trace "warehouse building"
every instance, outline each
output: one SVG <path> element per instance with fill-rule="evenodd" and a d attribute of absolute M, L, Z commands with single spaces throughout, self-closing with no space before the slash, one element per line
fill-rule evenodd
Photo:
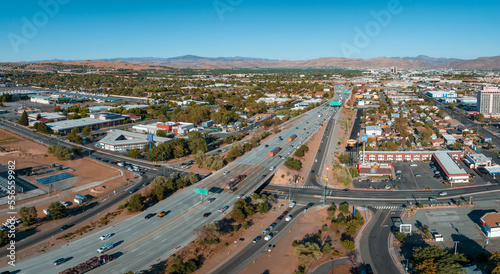
<path fill-rule="evenodd" d="M 123 123 L 125 119 L 122 115 L 111 113 L 101 113 L 97 114 L 90 114 L 90 118 L 85 118 L 79 119 L 69 120 L 47 123 L 47 125 L 53 132 L 62 134 L 66 134 L 70 132 L 74 128 L 78 128 L 80 131 L 87 126 L 89 126 L 94 130 L 105 127 L 115 126 Z"/>

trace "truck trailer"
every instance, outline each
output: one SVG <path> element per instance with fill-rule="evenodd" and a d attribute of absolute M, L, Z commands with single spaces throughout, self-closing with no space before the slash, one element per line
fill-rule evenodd
<path fill-rule="evenodd" d="M 274 156 L 281 151 L 281 148 L 279 147 L 277 147 L 270 152 L 270 156 Z"/>
<path fill-rule="evenodd" d="M 102 255 L 98 257 L 96 256 L 74 267 L 66 269 L 58 274 L 82 274 L 88 272 L 92 270 L 113 260 L 114 260 L 114 256 L 112 255 Z"/>
<path fill-rule="evenodd" d="M 239 175 L 229 181 L 226 186 L 226 189 L 231 189 L 237 184 L 245 178 L 245 175 Z"/>
<path fill-rule="evenodd" d="M 298 135 L 294 134 L 288 138 L 288 141 L 293 141 L 297 136 Z"/>

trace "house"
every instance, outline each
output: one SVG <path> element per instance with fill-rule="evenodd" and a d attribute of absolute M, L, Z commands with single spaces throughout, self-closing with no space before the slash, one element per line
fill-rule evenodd
<path fill-rule="evenodd" d="M 433 147 L 438 147 L 442 146 L 443 143 L 444 145 L 444 140 L 440 138 L 438 138 L 431 140 L 431 143 Z"/>
<path fill-rule="evenodd" d="M 453 136 L 448 134 L 444 134 L 443 137 L 443 138 L 445 141 L 447 145 L 452 145 L 456 142 L 456 138 Z"/>
<path fill-rule="evenodd" d="M 378 136 L 382 135 L 382 128 L 379 126 L 367 126 L 366 129 L 366 135 L 368 135 L 370 137 Z"/>

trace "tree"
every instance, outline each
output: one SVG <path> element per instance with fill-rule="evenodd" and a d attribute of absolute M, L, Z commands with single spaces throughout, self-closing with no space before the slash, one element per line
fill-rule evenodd
<path fill-rule="evenodd" d="M 302 267 L 303 266 L 307 265 L 313 258 L 317 259 L 321 258 L 322 254 L 318 244 L 316 243 L 307 242 L 304 244 L 298 244 L 294 252 L 295 255 L 298 256 L 299 263 Z"/>
<path fill-rule="evenodd" d="M 59 145 L 51 145 L 48 149 L 48 153 L 52 153 L 55 156 L 60 160 L 69 160 L 72 158 L 72 154 L 70 150 L 67 148 L 63 146 Z"/>
<path fill-rule="evenodd" d="M 188 133 L 189 143 L 189 148 L 192 152 L 196 152 L 200 151 L 205 152 L 208 150 L 208 146 L 206 141 L 202 134 L 200 132 L 194 131 L 196 132 L 192 132 Z"/>
<path fill-rule="evenodd" d="M 46 133 L 50 133 L 51 130 L 45 123 L 41 122 L 37 122 L 34 124 L 34 128 L 37 132 Z"/>
<path fill-rule="evenodd" d="M 328 209 L 328 211 L 331 215 L 335 215 L 337 208 L 335 205 L 336 204 L 332 204 Z"/>
<path fill-rule="evenodd" d="M 235 203 L 233 207 L 232 214 L 233 219 L 237 221 L 241 221 L 245 219 L 254 213 L 254 209 L 252 205 L 250 205 L 243 199 L 238 199 Z"/>
<path fill-rule="evenodd" d="M 341 243 L 344 249 L 346 249 L 348 251 L 352 251 L 356 248 L 355 244 L 352 240 L 346 239 L 342 240 L 341 239 Z"/>
<path fill-rule="evenodd" d="M 286 166 L 292 169 L 299 170 L 302 168 L 302 164 L 300 160 L 289 157 L 287 157 L 284 163 L 285 165 Z"/>
<path fill-rule="evenodd" d="M 340 163 L 344 164 L 348 164 L 350 163 L 350 159 L 349 155 L 345 154 L 340 154 L 340 155 L 336 157 L 339 159 Z"/>
<path fill-rule="evenodd" d="M 135 148 L 133 148 L 127 151 L 127 156 L 134 158 L 138 158 L 141 153 L 139 149 Z"/>
<path fill-rule="evenodd" d="M 476 119 L 481 122 L 484 121 L 484 114 L 483 113 L 479 113 L 476 115 Z"/>
<path fill-rule="evenodd" d="M 340 204 L 339 207 L 339 211 L 343 213 L 347 213 L 346 214 L 350 212 L 349 209 L 349 204 L 346 202 L 344 202 Z"/>
<path fill-rule="evenodd" d="M 321 251 L 325 254 L 330 254 L 332 251 L 332 249 L 329 243 L 327 243 L 322 247 Z"/>
<path fill-rule="evenodd" d="M 61 219 L 67 216 L 68 214 L 66 207 L 59 202 L 54 202 L 49 205 L 50 215 L 47 215 L 53 220 Z"/>
<path fill-rule="evenodd" d="M 455 255 L 449 253 L 446 249 L 436 246 L 428 246 L 428 247 L 416 249 L 413 253 L 413 262 L 415 269 L 419 271 L 419 273 L 465 273 L 465 271 L 461 269 L 461 263 L 465 263 L 468 261 L 464 254 L 459 253 Z"/>
<path fill-rule="evenodd" d="M 260 197 L 260 195 L 259 194 L 254 192 L 252 195 L 252 199 L 255 200 L 259 199 Z"/>
<path fill-rule="evenodd" d="M 448 105 L 450 109 L 455 109 L 456 108 L 456 104 L 452 103 L 451 103 Z"/>
<path fill-rule="evenodd" d="M 459 142 L 455 142 L 452 147 L 454 150 L 461 150 L 463 145 Z"/>
<path fill-rule="evenodd" d="M 74 127 L 71 131 L 71 132 L 67 134 L 67 138 L 70 142 L 71 141 L 78 143 L 81 143 L 82 141 L 82 139 L 80 135 L 79 136 L 79 132 L 78 128 Z"/>
<path fill-rule="evenodd" d="M 26 111 L 23 111 L 21 118 L 19 119 L 17 123 L 24 126 L 28 126 L 29 124 L 28 116 Z"/>
<path fill-rule="evenodd" d="M 144 197 L 139 193 L 134 193 L 130 198 L 127 204 L 128 206 L 128 210 L 131 212 L 136 212 L 143 211 L 145 206 L 144 205 L 143 200 L 144 202 Z"/>
<path fill-rule="evenodd" d="M 31 206 L 33 207 L 21 207 L 19 213 L 24 226 L 28 226 L 33 224 L 36 223 L 37 219 L 37 211 L 35 206 Z"/>
<path fill-rule="evenodd" d="M 263 202 L 258 204 L 257 209 L 260 213 L 265 213 L 269 211 L 270 207 L 270 205 L 265 201 Z"/>
<path fill-rule="evenodd" d="M 93 139 L 93 134 L 91 129 L 90 126 L 85 126 L 87 127 L 84 127 L 82 131 L 82 135 L 88 138 L 92 141 Z"/>

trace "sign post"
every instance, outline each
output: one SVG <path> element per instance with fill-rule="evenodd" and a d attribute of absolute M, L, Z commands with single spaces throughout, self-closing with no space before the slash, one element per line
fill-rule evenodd
<path fill-rule="evenodd" d="M 201 195 L 201 201 L 203 201 L 203 195 L 207 195 L 207 196 L 209 195 L 209 191 L 204 189 L 199 188 L 195 188 L 194 191 L 196 193 L 200 193 Z"/>

